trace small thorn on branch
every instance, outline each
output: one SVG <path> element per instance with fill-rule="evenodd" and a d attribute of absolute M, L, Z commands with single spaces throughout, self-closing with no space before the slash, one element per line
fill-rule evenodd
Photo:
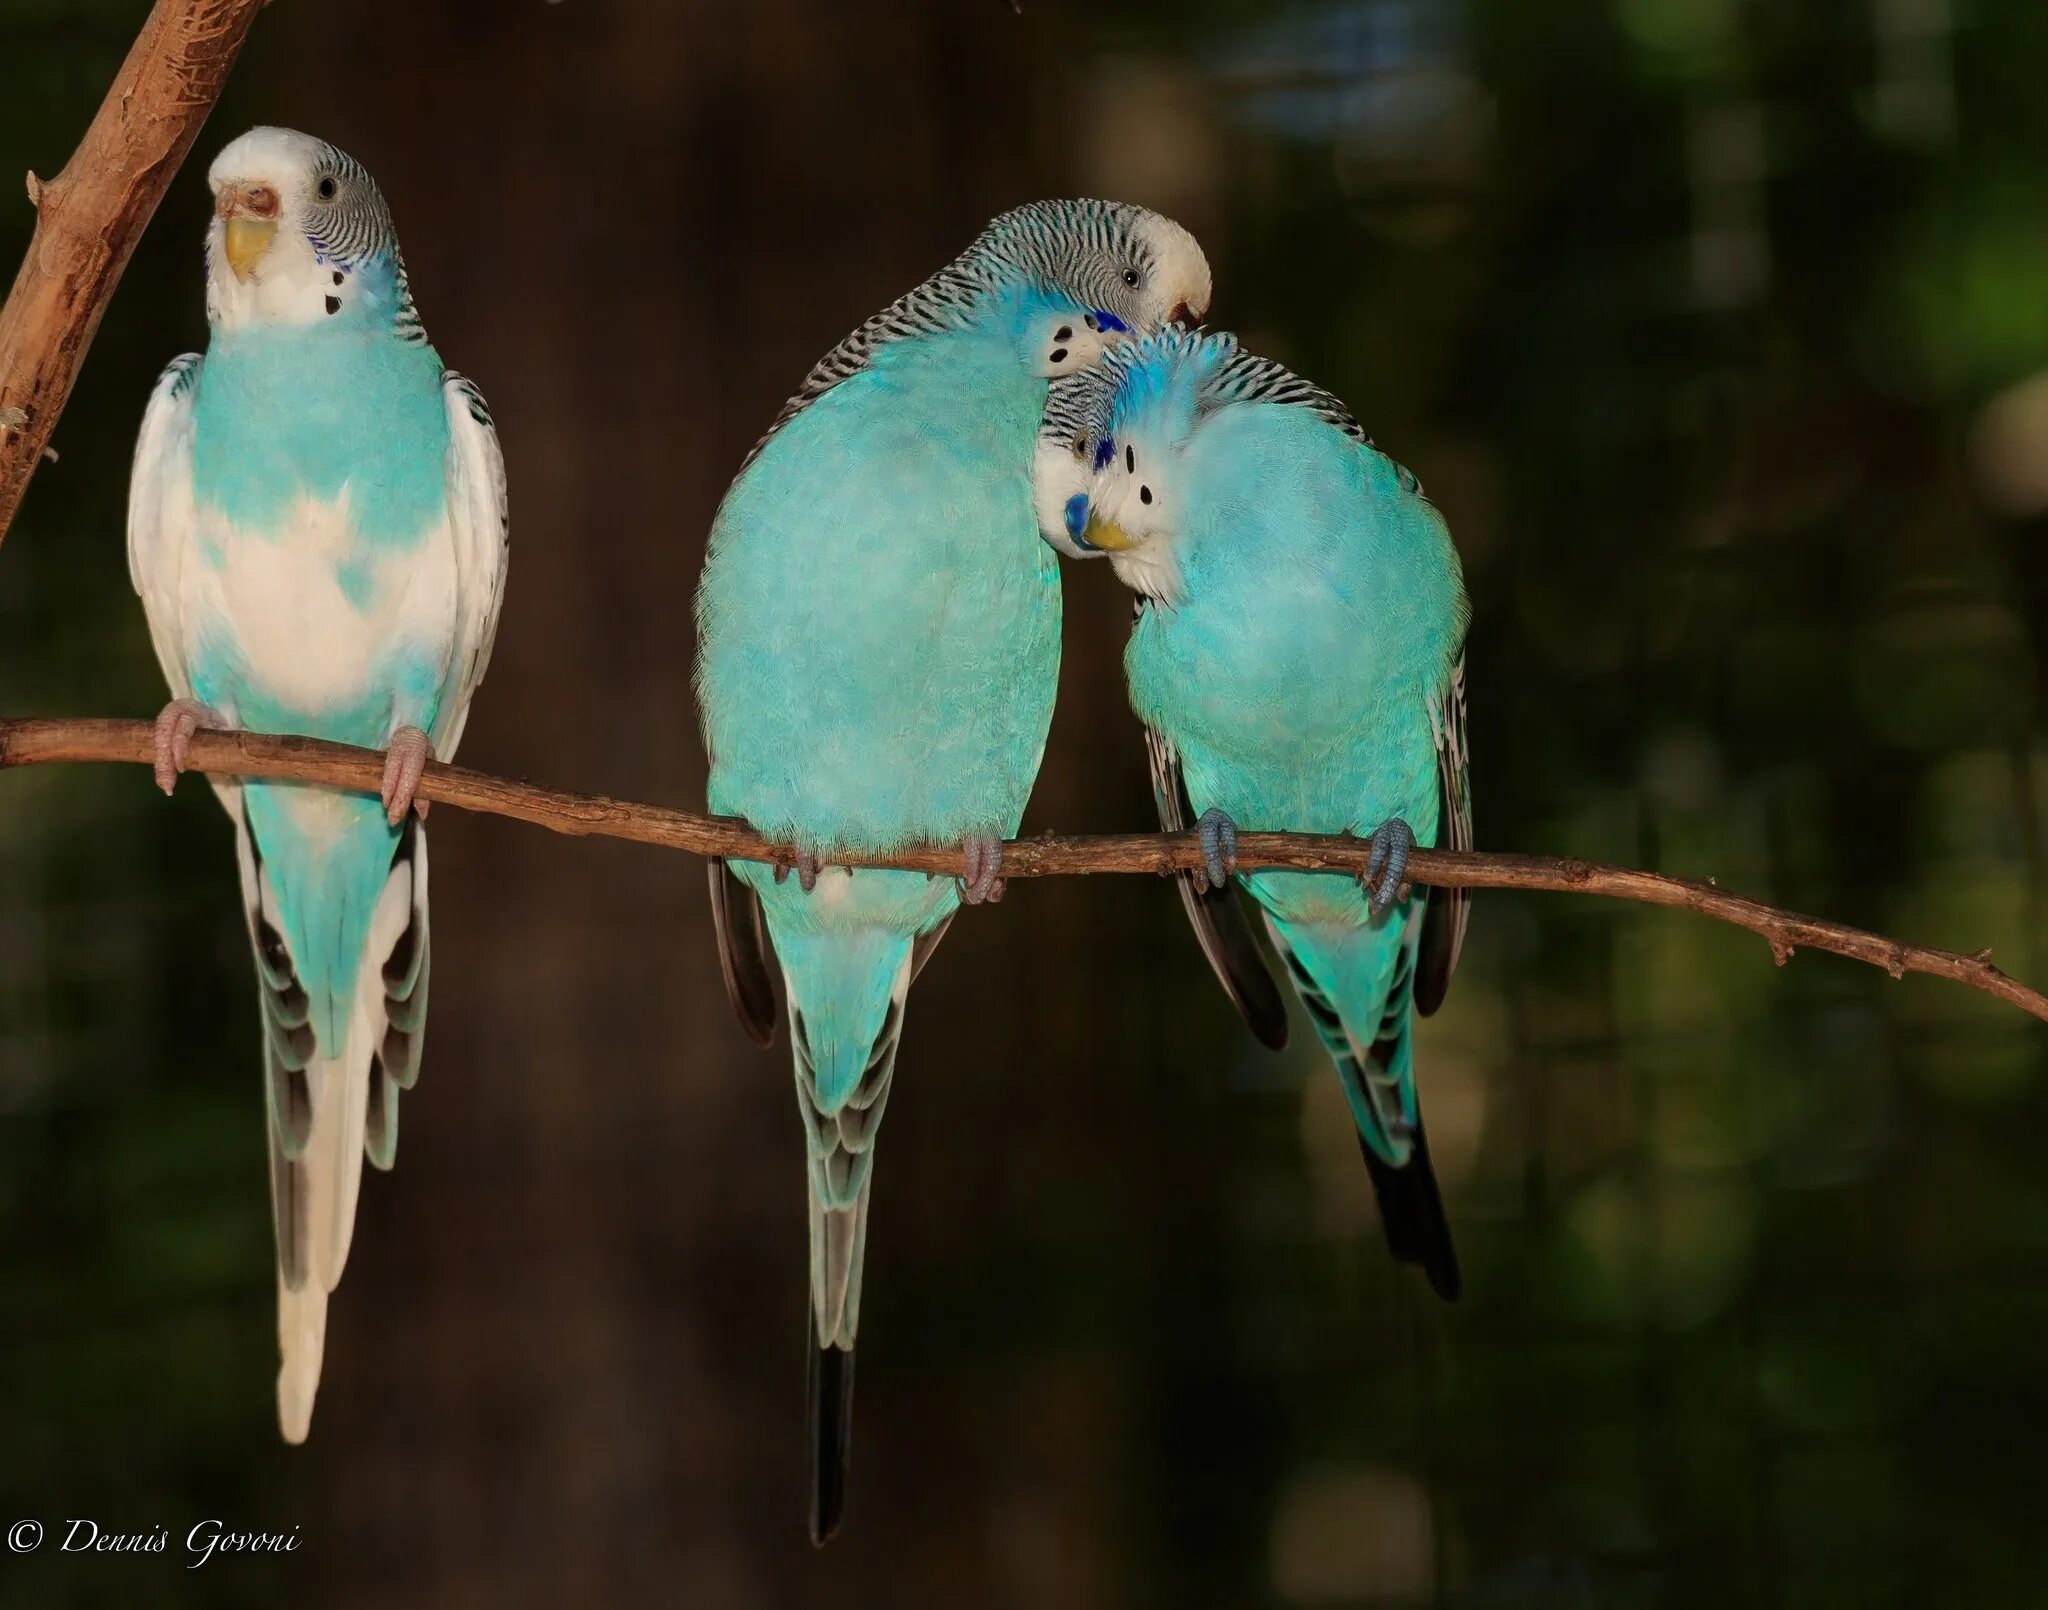
<path fill-rule="evenodd" d="M 1770 937 L 1769 943 L 1777 966 L 1783 967 L 1792 959 L 1795 953 L 1794 945 L 1777 937 Z"/>
<path fill-rule="evenodd" d="M 27 196 L 32 208 L 40 209 L 44 190 L 43 183 L 32 169 L 26 173 L 25 184 Z"/>

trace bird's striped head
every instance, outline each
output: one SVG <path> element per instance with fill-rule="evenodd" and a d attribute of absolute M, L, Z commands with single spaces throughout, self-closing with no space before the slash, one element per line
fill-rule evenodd
<path fill-rule="evenodd" d="M 1213 282 L 1205 255 L 1189 231 L 1166 217 L 1131 204 L 1083 199 L 1040 201 L 995 217 L 961 261 L 1022 276 L 1073 298 L 1082 308 L 1110 316 L 1108 323 L 1141 335 L 1170 322 L 1195 324 L 1207 313 Z"/>
<path fill-rule="evenodd" d="M 1122 580 L 1144 594 L 1170 600 L 1178 598 L 1180 569 L 1173 542 L 1179 530 L 1178 455 L 1202 416 L 1204 389 L 1238 351 L 1235 337 L 1170 328 L 1111 350 L 1093 371 L 1053 385 L 1041 430 L 1034 486 L 1042 536 L 1069 555 L 1108 554 Z"/>
<path fill-rule="evenodd" d="M 1034 505 L 1042 538 L 1058 551 L 1072 558 L 1097 557 L 1104 551 L 1085 538 L 1098 474 L 1096 462 L 1097 444 L 1105 437 L 1114 396 L 1115 372 L 1108 363 L 1098 362 L 1090 368 L 1051 380 L 1034 454 L 1033 473 Z"/>
<path fill-rule="evenodd" d="M 225 330 L 255 326 L 386 326 L 404 339 L 423 340 L 386 201 L 368 172 L 352 158 L 326 142 L 294 130 L 258 126 L 224 147 L 207 172 L 215 210 L 207 238 L 208 313 L 214 323 Z"/>

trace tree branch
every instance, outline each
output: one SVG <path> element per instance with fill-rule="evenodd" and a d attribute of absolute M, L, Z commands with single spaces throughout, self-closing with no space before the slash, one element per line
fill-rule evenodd
<path fill-rule="evenodd" d="M 1781 966 L 1801 947 L 1823 950 L 1881 968 L 1897 979 L 1914 972 L 1965 984 L 2048 1022 L 2048 998 L 1992 966 L 1988 949 L 1966 956 L 1915 945 L 1762 904 L 1700 881 L 1564 858 L 1415 849 L 1407 866 L 1411 882 L 1440 887 L 1529 889 L 1599 895 L 1690 911 L 1747 929 L 1766 939 Z M 538 786 L 430 762 L 419 791 L 423 798 L 460 808 L 508 817 L 568 835 L 611 837 L 699 854 L 790 866 L 794 853 L 735 820 Z M 301 737 L 202 731 L 191 742 L 190 768 L 222 776 L 301 780 L 375 795 L 384 774 L 381 754 Z M 1007 844 L 1002 869 L 1005 877 L 1117 873 L 1167 874 L 1203 864 L 1196 834 L 1046 835 Z M 0 720 L 0 768 L 62 762 L 153 763 L 153 726 L 142 721 L 78 720 Z M 1248 870 L 1275 868 L 1363 872 L 1370 851 L 1365 840 L 1291 833 L 1242 832 L 1238 838 L 1238 864 Z M 911 846 L 885 855 L 834 855 L 834 864 L 963 875 L 964 859 L 960 848 Z"/>
<path fill-rule="evenodd" d="M 256 14 L 268 0 L 157 0 L 79 147 L 55 179 L 26 178 L 27 199 L 39 214 L 33 238 L 0 316 L 0 542 L 4 538 L 65 403 L 108 303 L 137 243 L 220 93 Z"/>

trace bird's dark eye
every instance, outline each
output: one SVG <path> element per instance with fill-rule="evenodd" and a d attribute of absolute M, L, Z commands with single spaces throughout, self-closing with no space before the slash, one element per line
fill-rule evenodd
<path fill-rule="evenodd" d="M 1126 268 L 1123 273 L 1123 281 L 1127 287 L 1136 288 L 1140 281 L 1140 274 L 1136 268 Z"/>
<path fill-rule="evenodd" d="M 1135 462 L 1134 451 L 1128 444 L 1125 450 L 1125 458 L 1127 473 L 1135 473 Z"/>
<path fill-rule="evenodd" d="M 1141 504 L 1150 505 L 1153 501 L 1153 494 L 1148 486 L 1141 485 L 1140 492 Z"/>
<path fill-rule="evenodd" d="M 317 185 L 317 194 L 321 200 L 333 200 L 336 194 L 338 186 L 333 176 L 322 176 Z"/>

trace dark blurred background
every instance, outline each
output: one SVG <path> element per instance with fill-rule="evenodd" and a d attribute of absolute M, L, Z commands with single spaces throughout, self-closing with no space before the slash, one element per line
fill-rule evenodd
<path fill-rule="evenodd" d="M 0 1603 L 823 1606 L 1851 1605 L 2048 1603 L 2037 1462 L 2048 1423 L 2048 1066 L 2042 1025 L 1958 988 L 1804 954 L 1782 970 L 1757 938 L 1676 914 L 1552 895 L 1480 895 L 1462 975 L 1417 1058 L 1468 1281 L 1454 1309 L 1387 1261 L 1337 1092 L 1303 1022 L 1285 1057 L 1258 1051 L 1211 984 L 1167 887 L 1148 879 L 1030 880 L 960 923 L 918 989 L 878 1179 L 849 1529 L 816 1556 L 802 1520 L 803 1190 L 786 1048 L 755 1052 L 723 1004 L 697 861 L 436 812 L 434 1031 L 394 1176 L 369 1179 L 309 1446 L 280 1445 L 255 1005 L 225 820 L 196 782 L 165 804 L 139 768 L 45 768 L 0 779 L 0 1515 L 173 1533 L 168 1557 L 0 1556 Z M 205 337 L 198 255 L 210 155 L 252 122 L 303 126 L 362 158 L 390 196 L 431 337 L 491 398 L 511 469 L 515 559 L 498 651 L 462 753 L 474 766 L 643 799 L 701 803 L 690 602 L 709 516 L 742 455 L 814 358 L 1014 202 L 1103 193 L 1167 209 L 1204 240 L 1218 275 L 1213 319 L 1340 393 L 1448 512 L 1475 601 L 1470 680 L 1479 842 L 1682 872 L 2048 977 L 2042 839 L 2048 549 L 2048 9 L 2034 0 L 1202 0 L 893 0 L 289 0 L 271 7 L 126 277 L 0 563 L 0 714 L 150 714 L 164 696 L 124 564 L 127 456 L 152 376 Z M 60 167 L 136 31 L 140 0 L 0 0 L 0 254 L 10 274 L 32 221 L 14 175 Z M 1097 566 L 1070 570 L 1063 695 L 1027 828 L 1138 828 L 1152 808 L 1118 670 L 1128 602 Z M 300 1534 L 297 1555 L 184 1569 L 182 1534 L 202 1518 Z"/>

